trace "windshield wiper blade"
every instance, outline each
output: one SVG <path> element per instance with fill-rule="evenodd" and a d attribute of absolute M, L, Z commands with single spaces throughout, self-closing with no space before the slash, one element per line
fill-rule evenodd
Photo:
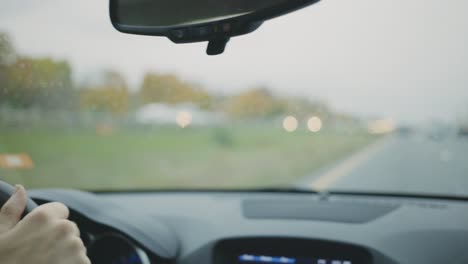
<path fill-rule="evenodd" d="M 428 193 L 421 194 L 409 193 L 387 192 L 356 191 L 336 190 L 331 190 L 317 191 L 309 188 L 294 186 L 280 186 L 276 187 L 272 187 L 252 189 L 252 191 L 260 192 L 283 193 L 313 194 L 316 194 L 322 197 L 322 199 L 327 199 L 331 195 L 338 195 L 361 196 L 388 197 L 403 198 L 431 199 L 442 200 L 468 201 L 468 197 L 464 196 L 443 195 L 435 194 L 426 194 Z"/>
<path fill-rule="evenodd" d="M 87 190 L 94 193 L 143 193 L 152 192 L 165 193 L 163 192 L 169 193 L 173 192 L 188 193 L 213 192 L 211 193 L 224 192 L 230 192 L 234 193 L 239 192 L 246 192 L 285 193 L 293 193 L 316 194 L 320 193 L 311 189 L 302 188 L 298 188 L 293 186 L 279 186 L 277 187 L 253 188 L 188 188 L 186 189 L 182 188 L 156 189 L 136 189 L 114 190 Z"/>
<path fill-rule="evenodd" d="M 382 192 L 360 191 L 347 191 L 335 190 L 326 191 L 330 194 L 336 195 L 365 196 L 386 197 L 405 198 L 428 199 L 445 200 L 464 201 L 468 201 L 468 197 L 464 196 L 443 195 L 437 194 L 420 193 L 416 194 L 414 193 L 392 192 Z"/>

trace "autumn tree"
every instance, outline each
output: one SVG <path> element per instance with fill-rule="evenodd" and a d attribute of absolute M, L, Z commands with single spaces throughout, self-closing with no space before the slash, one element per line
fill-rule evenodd
<path fill-rule="evenodd" d="M 7 94 L 9 90 L 6 89 L 7 83 L 7 75 L 8 65 L 12 63 L 14 59 L 14 49 L 9 37 L 6 33 L 0 33 L 0 103 L 6 102 L 8 94 Z"/>
<path fill-rule="evenodd" d="M 140 91 L 140 98 L 143 103 L 166 103 L 173 104 L 186 103 L 188 102 L 193 103 L 204 109 L 209 109 L 211 106 L 211 97 L 207 92 L 200 88 L 179 79 L 177 76 L 169 74 L 163 74 L 147 73 L 144 78 Z"/>
<path fill-rule="evenodd" d="M 1 86 L 2 100 L 11 106 L 19 108 L 39 107 L 49 109 L 65 108 L 74 104 L 72 93 L 73 95 L 72 73 L 70 65 L 65 61 L 56 61 L 49 58 L 36 59 L 25 57 L 18 57 L 13 64 L 5 66 L 4 71 L 4 79 Z"/>
<path fill-rule="evenodd" d="M 327 104 L 319 100 L 312 101 L 306 98 L 290 97 L 285 97 L 281 99 L 286 113 L 292 114 L 299 118 L 306 118 L 312 115 L 319 116 L 322 118 L 326 118 L 332 114 Z"/>
<path fill-rule="evenodd" d="M 5 33 L 0 32 L 0 66 L 4 65 L 2 66 L 8 65 L 14 62 L 15 57 L 15 53 L 14 48 L 9 36 Z"/>
<path fill-rule="evenodd" d="M 277 115 L 284 112 L 284 106 L 281 101 L 274 97 L 267 89 L 263 88 L 254 88 L 232 97 L 227 103 L 226 112 L 231 116 L 235 118 L 254 118 L 269 117 Z"/>
<path fill-rule="evenodd" d="M 82 108 L 91 111 L 113 113 L 111 114 L 119 115 L 127 113 L 129 108 L 129 93 L 127 84 L 124 77 L 118 72 L 110 70 L 105 72 L 103 75 L 103 80 L 98 84 L 83 88 L 80 95 L 80 104 Z"/>

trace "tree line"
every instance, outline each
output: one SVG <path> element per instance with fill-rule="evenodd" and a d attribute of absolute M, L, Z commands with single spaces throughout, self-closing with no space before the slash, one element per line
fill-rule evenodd
<path fill-rule="evenodd" d="M 99 81 L 92 84 L 80 85 L 73 80 L 73 70 L 71 64 L 64 60 L 57 60 L 50 58 L 36 58 L 22 55 L 17 53 L 8 35 L 0 32 L 0 106 L 7 106 L 14 109 L 38 108 L 48 110 L 55 110 L 60 109 L 78 111 L 88 111 L 109 113 L 113 115 L 125 115 L 145 104 L 154 103 L 164 103 L 171 104 L 192 103 L 204 110 L 224 112 L 232 118 L 243 119 L 275 117 L 287 113 L 294 113 L 298 115 L 317 114 L 324 116 L 331 115 L 331 111 L 326 104 L 302 99 L 283 97 L 272 94 L 267 87 L 253 87 L 233 96 L 220 96 L 209 92 L 198 85 L 184 81 L 174 74 L 164 74 L 149 72 L 145 74 L 139 88 L 132 92 L 126 80 L 122 74 L 114 70 L 107 70 L 102 73 Z"/>

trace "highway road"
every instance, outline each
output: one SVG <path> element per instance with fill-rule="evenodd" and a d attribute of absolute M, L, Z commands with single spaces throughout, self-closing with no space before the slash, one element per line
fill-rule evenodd
<path fill-rule="evenodd" d="M 321 171 L 317 174 L 306 177 L 297 184 L 303 187 L 310 188 L 321 191 L 329 190 L 388 192 L 426 194 L 468 196 L 468 138 L 449 137 L 438 141 L 419 135 L 406 136 L 400 135 L 392 135 L 383 139 L 349 158 Z"/>

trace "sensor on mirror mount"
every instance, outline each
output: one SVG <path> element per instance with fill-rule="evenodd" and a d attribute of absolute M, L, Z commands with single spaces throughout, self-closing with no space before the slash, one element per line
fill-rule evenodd
<path fill-rule="evenodd" d="M 213 23 L 206 25 L 199 25 L 191 27 L 177 28 L 171 31 L 168 37 L 172 42 L 179 44 L 208 41 L 208 44 L 206 52 L 209 55 L 218 55 L 223 53 L 231 37 L 242 35 L 252 32 L 260 27 L 261 23 L 253 23 L 245 25 L 233 22 L 223 22 L 219 23 Z"/>

